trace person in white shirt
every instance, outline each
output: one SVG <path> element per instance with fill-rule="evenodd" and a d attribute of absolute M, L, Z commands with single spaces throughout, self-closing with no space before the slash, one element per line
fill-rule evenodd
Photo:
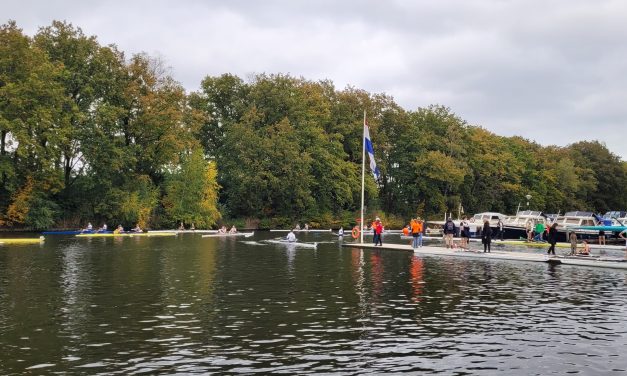
<path fill-rule="evenodd" d="M 287 236 L 286 239 L 288 242 L 294 242 L 296 241 L 296 237 L 293 231 L 290 231 Z"/>

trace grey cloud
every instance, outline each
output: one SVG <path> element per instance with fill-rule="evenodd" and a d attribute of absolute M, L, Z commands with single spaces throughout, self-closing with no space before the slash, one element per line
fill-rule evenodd
<path fill-rule="evenodd" d="M 129 54 L 143 51 L 161 55 L 172 68 L 172 74 L 189 90 L 196 90 L 203 76 L 230 72 L 245 78 L 252 73 L 287 73 L 312 79 L 331 79 L 340 88 L 351 85 L 373 92 L 384 92 L 392 96 L 404 107 L 411 110 L 434 103 L 447 105 L 471 124 L 476 124 L 503 135 L 521 135 L 543 144 L 563 145 L 585 139 L 600 139 L 615 153 L 627 159 L 625 128 L 627 89 L 627 50 L 624 45 L 627 33 L 624 17 L 627 12 L 627 3 L 620 1 L 567 0 L 546 2 L 537 0 L 397 1 L 297 1 L 277 0 L 255 1 L 103 1 L 87 2 L 66 0 L 49 3 L 29 0 L 9 2 L 3 13 L 31 34 L 54 19 L 65 19 L 82 28 L 88 34 L 97 35 L 102 43 L 115 43 Z"/>

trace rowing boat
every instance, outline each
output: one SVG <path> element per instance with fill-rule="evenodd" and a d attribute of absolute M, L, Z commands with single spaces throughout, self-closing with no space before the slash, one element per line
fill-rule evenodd
<path fill-rule="evenodd" d="M 39 243 L 44 242 L 44 238 L 45 237 L 41 236 L 38 238 L 0 238 L 0 244 L 35 244 Z"/>
<path fill-rule="evenodd" d="M 332 229 L 307 229 L 309 230 L 301 229 L 299 230 L 295 229 L 291 230 L 275 229 L 271 229 L 270 232 L 291 232 L 289 231 L 296 232 L 332 232 Z"/>
<path fill-rule="evenodd" d="M 317 248 L 317 243 L 307 243 L 292 241 L 288 241 L 284 239 L 276 239 L 272 240 L 265 240 L 265 242 L 276 244 L 281 244 L 290 246 L 294 246 L 312 248 Z"/>
<path fill-rule="evenodd" d="M 186 233 L 209 234 L 214 234 L 218 232 L 218 230 L 180 230 L 173 229 L 169 230 L 150 230 L 146 232 L 151 233 L 179 233 L 177 234 Z"/>
<path fill-rule="evenodd" d="M 169 236 L 176 236 L 176 233 L 160 232 L 153 232 L 151 233 L 113 233 L 105 234 L 101 233 L 91 234 L 81 234 L 75 236 L 77 237 L 85 238 L 102 237 L 146 237 Z"/>
<path fill-rule="evenodd" d="M 42 235 L 69 235 L 88 234 L 106 234 L 113 233 L 113 231 L 107 231 L 85 230 L 69 230 L 67 231 L 46 231 L 42 232 Z"/>
<path fill-rule="evenodd" d="M 254 235 L 254 232 L 238 232 L 236 233 L 218 233 L 214 234 L 202 235 L 203 238 L 210 237 L 234 237 L 239 236 L 250 237 Z"/>

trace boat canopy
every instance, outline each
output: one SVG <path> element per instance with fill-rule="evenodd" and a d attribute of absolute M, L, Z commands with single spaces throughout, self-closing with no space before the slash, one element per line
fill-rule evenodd
<path fill-rule="evenodd" d="M 627 211 L 607 211 L 603 216 L 604 220 L 605 219 L 623 218 L 627 217 Z"/>
<path fill-rule="evenodd" d="M 566 212 L 563 217 L 593 217 L 593 213 L 592 212 L 582 211 L 572 211 L 570 212 Z"/>

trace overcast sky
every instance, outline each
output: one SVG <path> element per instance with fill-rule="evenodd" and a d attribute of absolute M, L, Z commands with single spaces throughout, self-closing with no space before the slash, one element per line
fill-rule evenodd
<path fill-rule="evenodd" d="M 500 135 L 520 135 L 544 145 L 554 144 L 562 146 L 581 140 L 601 140 L 614 153 L 627 160 L 627 1 L 591 0 L 443 0 L 421 1 L 316 0 L 232 1 L 185 0 L 171 1 L 0 0 L 0 13 L 6 20 L 14 19 L 27 34 L 33 35 L 39 27 L 49 25 L 53 19 L 64 20 L 82 28 L 86 35 L 96 35 L 102 44 L 115 44 L 128 55 L 139 52 L 161 57 L 171 68 L 171 74 L 190 91 L 197 90 L 202 77 L 230 72 L 246 79 L 252 73 L 287 73 L 313 80 L 331 79 L 339 90 L 349 85 L 375 93 L 387 93 L 408 111 L 434 104 L 446 105 L 470 124 L 479 125 Z"/>

